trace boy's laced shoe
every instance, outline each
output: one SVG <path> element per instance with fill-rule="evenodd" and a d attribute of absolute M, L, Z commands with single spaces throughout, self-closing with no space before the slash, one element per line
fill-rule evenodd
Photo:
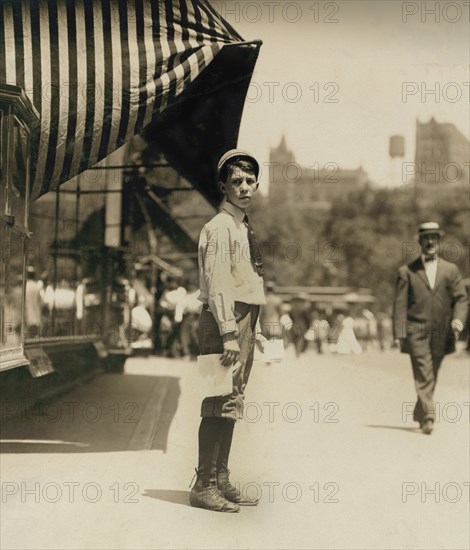
<path fill-rule="evenodd" d="M 217 486 L 217 478 L 205 475 L 200 475 L 196 470 L 197 474 L 196 482 L 190 492 L 190 502 L 191 506 L 214 511 L 234 513 L 240 510 L 239 505 L 234 502 L 228 500 L 222 495 Z"/>
<path fill-rule="evenodd" d="M 230 470 L 226 470 L 228 471 L 218 472 L 217 479 L 217 485 L 218 489 L 222 495 L 225 499 L 240 506 L 255 506 L 259 504 L 259 499 L 250 497 L 241 493 L 236 487 L 232 485 L 229 479 Z"/>

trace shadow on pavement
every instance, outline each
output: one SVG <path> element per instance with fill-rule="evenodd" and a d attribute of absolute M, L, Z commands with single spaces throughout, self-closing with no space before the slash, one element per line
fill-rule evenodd
<path fill-rule="evenodd" d="M 52 401 L 39 403 L 34 409 L 23 409 L 16 403 L 2 403 L 2 413 L 0 427 L 0 453 L 71 453 L 108 452 L 155 449 L 166 451 L 169 430 L 177 408 L 181 391 L 179 378 L 170 376 L 103 374 Z"/>
<path fill-rule="evenodd" d="M 169 432 L 172 421 L 177 411 L 181 391 L 180 388 L 179 383 L 173 383 L 178 379 L 170 378 L 171 382 L 168 386 L 166 394 L 163 402 L 158 424 L 158 428 L 152 442 L 151 449 L 160 450 L 166 452 Z"/>
<path fill-rule="evenodd" d="M 411 433 L 421 433 L 421 432 L 420 428 L 416 427 L 392 426 L 394 425 L 365 425 L 365 427 L 371 428 L 388 429 L 405 431 Z"/>
<path fill-rule="evenodd" d="M 143 497 L 144 496 L 152 498 L 163 501 L 181 505 L 190 506 L 189 495 L 190 494 L 188 491 L 168 490 L 147 490 L 143 493 Z"/>

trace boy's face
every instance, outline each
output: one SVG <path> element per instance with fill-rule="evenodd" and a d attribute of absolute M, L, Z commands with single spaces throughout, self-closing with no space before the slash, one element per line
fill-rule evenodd
<path fill-rule="evenodd" d="M 259 185 L 254 173 L 235 166 L 229 173 L 226 184 L 221 183 L 221 190 L 225 193 L 227 201 L 245 211 L 250 205 Z"/>

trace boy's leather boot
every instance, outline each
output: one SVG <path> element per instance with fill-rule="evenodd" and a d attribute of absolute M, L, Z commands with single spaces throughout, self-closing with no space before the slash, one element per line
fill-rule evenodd
<path fill-rule="evenodd" d="M 234 422 L 226 419 L 221 429 L 220 443 L 217 462 L 217 486 L 222 495 L 229 501 L 237 504 L 241 506 L 256 506 L 260 500 L 256 498 L 252 498 L 242 494 L 235 486 L 231 484 L 229 477 L 228 461 L 233 437 L 234 426 Z"/>
<path fill-rule="evenodd" d="M 219 418 L 202 418 L 201 425 L 199 431 L 199 456 L 196 482 L 190 493 L 190 502 L 191 506 L 202 508 L 214 511 L 227 512 L 238 512 L 240 507 L 236 504 L 225 499 L 221 494 L 217 486 L 217 460 L 219 453 L 222 420 Z"/>
<path fill-rule="evenodd" d="M 240 492 L 238 488 L 231 484 L 229 477 L 229 470 L 221 472 L 218 472 L 217 479 L 217 485 L 220 492 L 223 496 L 227 500 L 240 506 L 256 506 L 259 502 L 258 498 L 249 497 L 248 495 L 244 495 Z"/>
<path fill-rule="evenodd" d="M 197 475 L 197 480 L 190 493 L 190 502 L 191 506 L 207 509 L 212 511 L 229 512 L 238 512 L 240 509 L 236 503 L 231 502 L 224 498 L 218 489 L 216 477 L 211 477 L 204 474 L 200 474 L 198 470 Z"/>

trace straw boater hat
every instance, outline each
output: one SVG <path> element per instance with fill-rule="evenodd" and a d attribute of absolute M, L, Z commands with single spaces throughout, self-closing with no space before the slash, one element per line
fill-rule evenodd
<path fill-rule="evenodd" d="M 437 222 L 424 222 L 419 225 L 418 234 L 418 239 L 422 236 L 432 234 L 436 234 L 442 237 L 444 235 L 444 231 L 442 230 Z"/>

